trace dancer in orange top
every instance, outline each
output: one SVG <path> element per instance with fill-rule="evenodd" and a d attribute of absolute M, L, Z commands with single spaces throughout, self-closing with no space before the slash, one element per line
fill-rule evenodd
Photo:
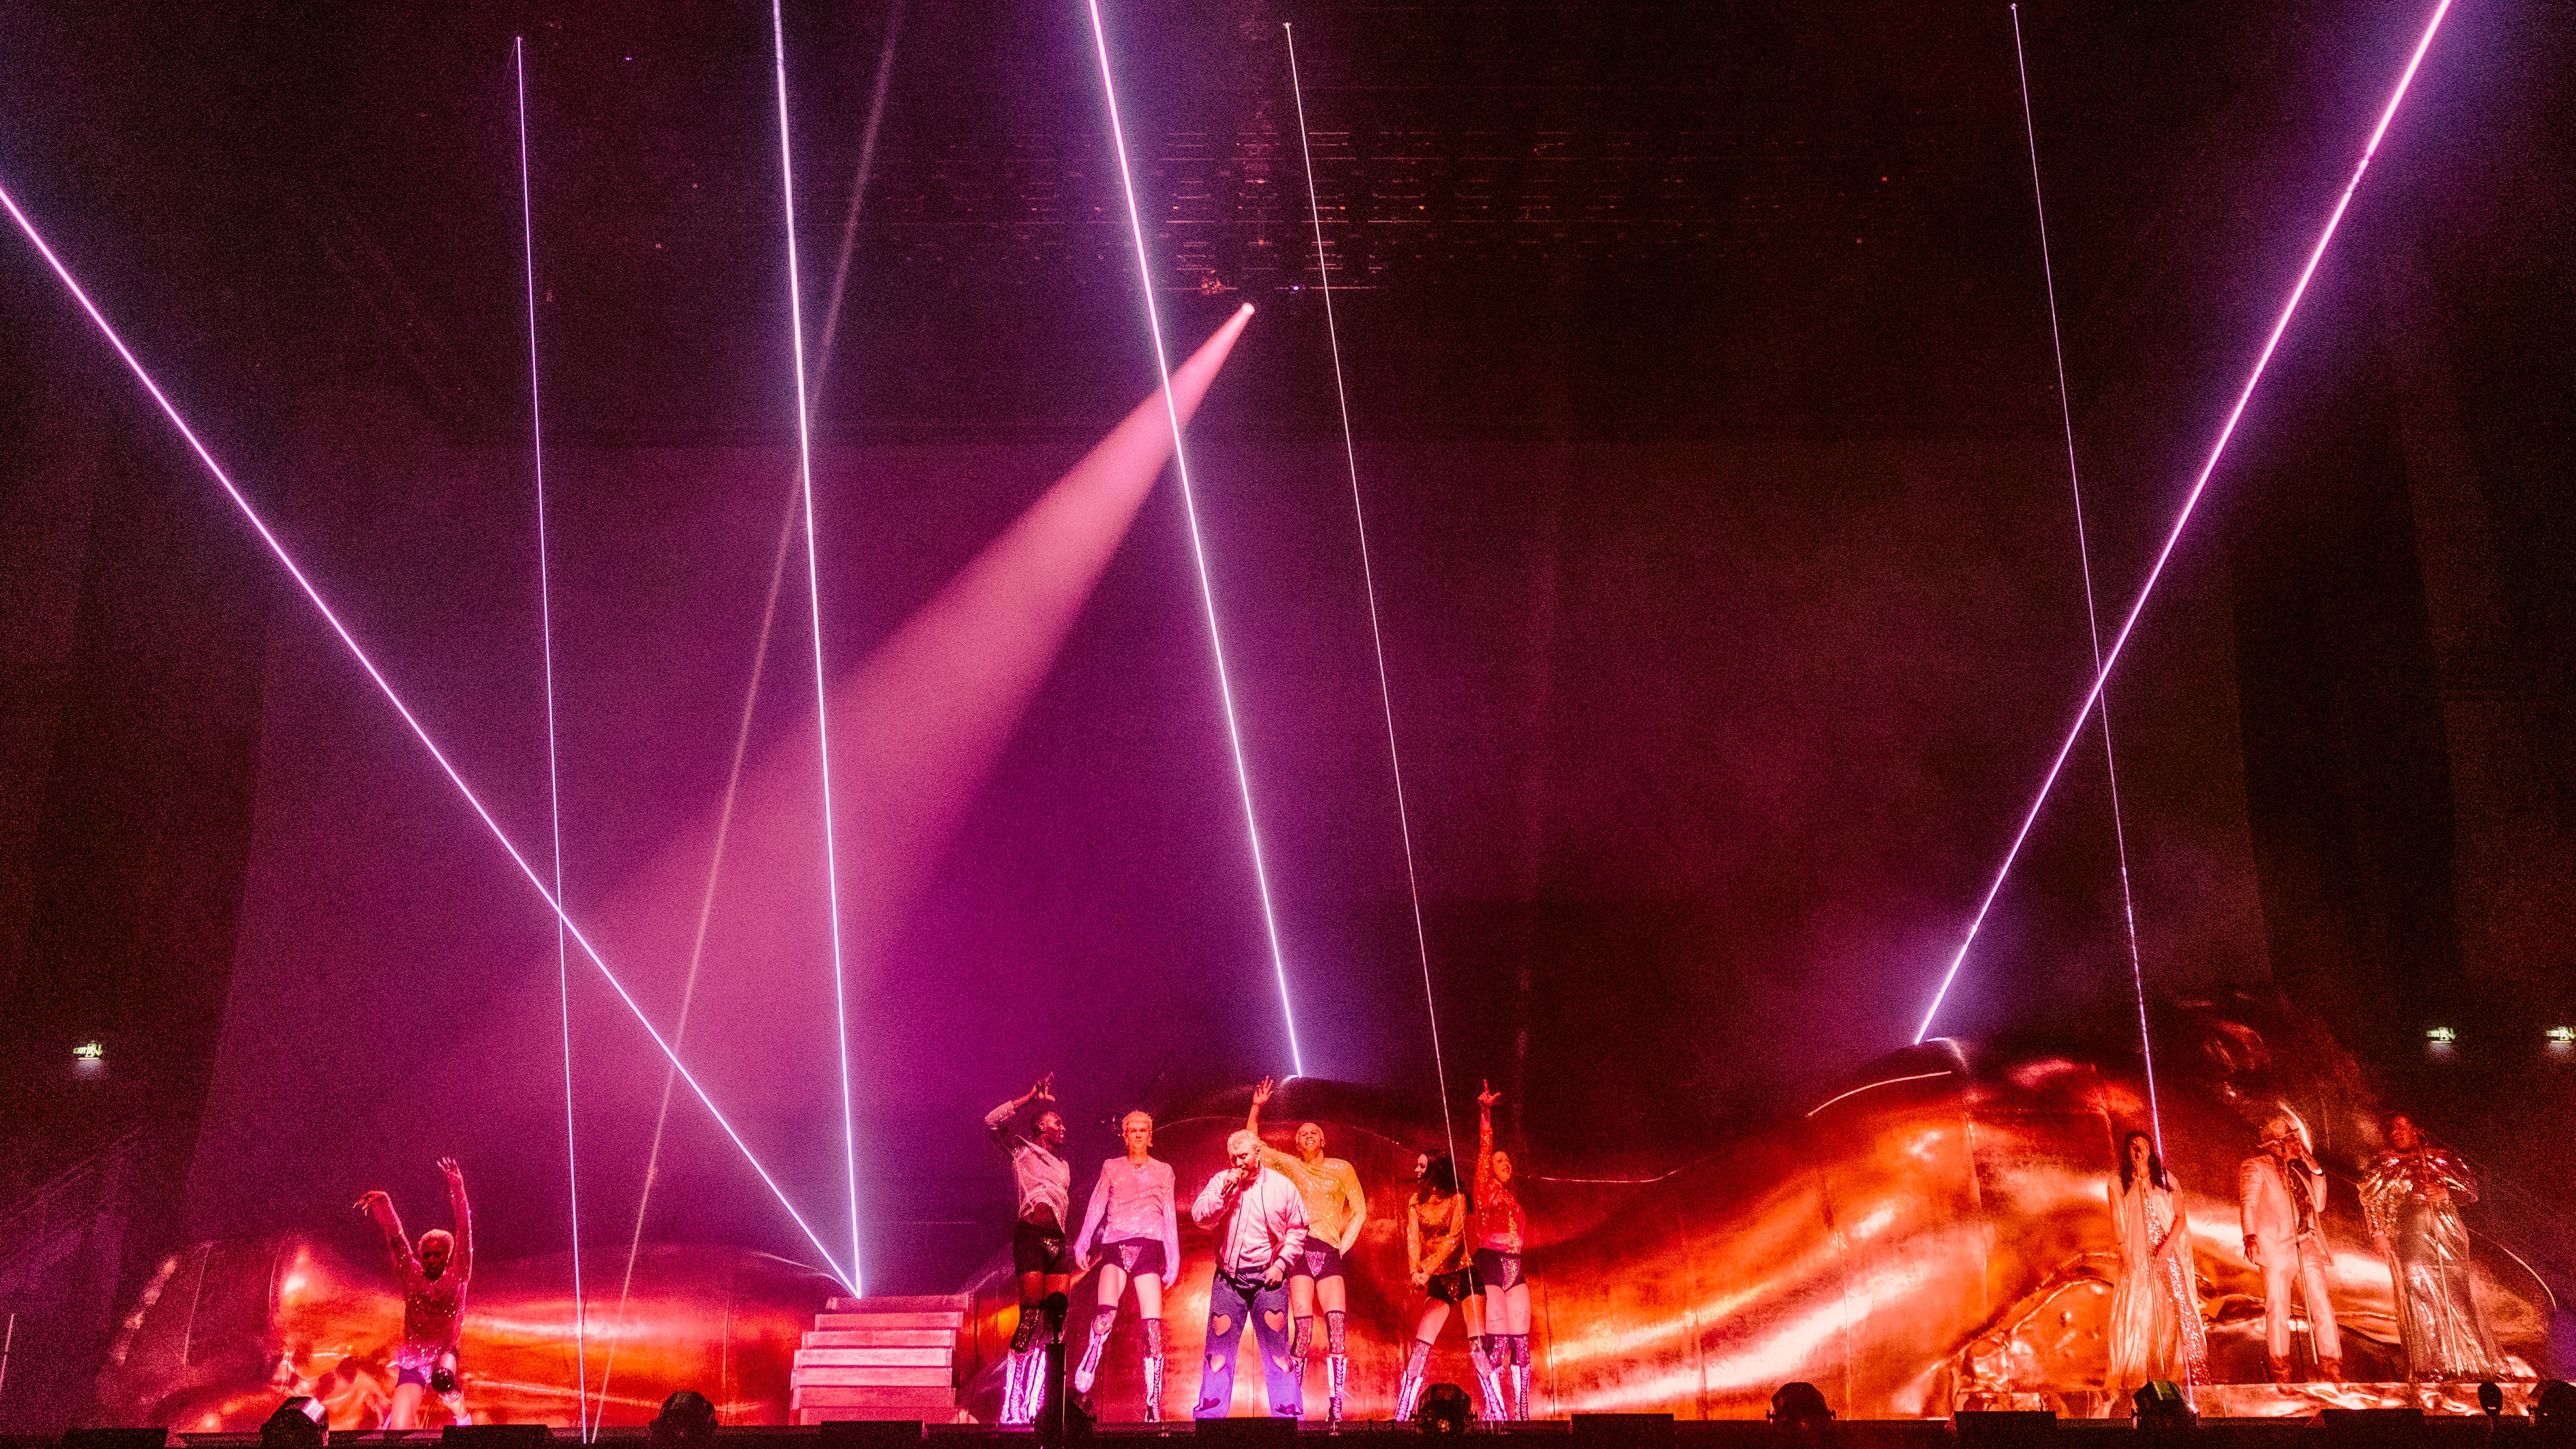
<path fill-rule="evenodd" d="M 1347 1291 L 1343 1257 L 1356 1243 L 1366 1220 L 1366 1199 L 1351 1163 L 1325 1155 L 1325 1135 L 1319 1123 L 1308 1121 L 1296 1128 L 1294 1156 L 1264 1144 L 1261 1164 L 1286 1176 L 1296 1187 L 1307 1214 L 1310 1229 L 1288 1279 L 1293 1326 L 1290 1341 L 1290 1356 L 1302 1373 L 1319 1305 L 1325 1315 L 1330 1389 L 1326 1421 L 1338 1424 L 1343 1417 L 1348 1373 L 1346 1330 Z M 1254 1088 L 1246 1129 L 1258 1134 L 1260 1111 L 1273 1093 L 1273 1080 L 1266 1078 Z"/>

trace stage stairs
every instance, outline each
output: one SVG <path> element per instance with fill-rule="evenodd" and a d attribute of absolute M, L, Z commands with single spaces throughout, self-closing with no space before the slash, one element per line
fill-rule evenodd
<path fill-rule="evenodd" d="M 970 1311 L 968 1294 L 829 1300 L 797 1350 L 791 1372 L 791 1409 L 795 1425 L 812 1425 L 834 1420 L 916 1419 L 929 1423 L 950 1423 L 958 1417 L 960 1381 L 959 1345 Z"/>

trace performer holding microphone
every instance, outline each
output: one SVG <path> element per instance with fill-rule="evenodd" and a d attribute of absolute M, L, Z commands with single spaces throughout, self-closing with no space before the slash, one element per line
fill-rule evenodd
<path fill-rule="evenodd" d="M 395 1355 L 396 1383 L 384 1429 L 407 1430 L 418 1428 L 419 1406 L 425 1392 L 434 1392 L 458 1424 L 471 1424 L 461 1390 L 458 1355 L 465 1297 L 472 1265 L 470 1212 L 460 1164 L 444 1156 L 437 1163 L 447 1182 L 455 1232 L 432 1228 L 421 1235 L 416 1253 L 387 1192 L 369 1190 L 353 1206 L 372 1217 L 382 1231 L 404 1302 L 404 1335 Z"/>
<path fill-rule="evenodd" d="M 2297 1284 L 2311 1327 L 2319 1377 L 2328 1382 L 2341 1381 L 2342 1369 L 2338 1326 L 2328 1289 L 2329 1256 L 2322 1222 L 2327 1180 L 2308 1147 L 2296 1120 L 2285 1112 L 2276 1112 L 2263 1124 L 2258 1152 L 2240 1163 L 2239 1188 L 2241 1224 L 2247 1257 L 2261 1270 L 2265 1290 L 2268 1369 L 2274 1383 L 2292 1382 L 2290 1311 L 2292 1286 Z"/>
<path fill-rule="evenodd" d="M 1196 1418 L 1223 1418 L 1229 1414 L 1236 1360 L 1245 1326 L 1253 1328 L 1261 1352 L 1273 1416 L 1293 1420 L 1302 1417 L 1302 1376 L 1289 1352 L 1287 1274 L 1306 1242 L 1308 1225 L 1302 1200 L 1290 1179 L 1262 1164 L 1263 1143 L 1255 1132 L 1240 1129 L 1228 1138 L 1229 1169 L 1214 1175 L 1196 1199 L 1191 1214 L 1197 1225 L 1214 1227 L 1218 1244 Z"/>

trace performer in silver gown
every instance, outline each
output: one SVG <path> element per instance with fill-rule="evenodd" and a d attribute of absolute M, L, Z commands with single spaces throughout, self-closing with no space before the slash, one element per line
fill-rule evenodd
<path fill-rule="evenodd" d="M 2476 1380 L 2500 1376 L 2504 1366 L 2477 1314 L 2470 1270 L 2468 1236 L 2457 1205 L 2478 1200 L 2475 1178 L 2456 1152 L 2426 1135 L 2401 1114 L 2389 1120 L 2386 1149 L 2373 1158 L 2360 1184 L 2360 1197 L 2374 1247 L 2390 1262 L 2400 1333 L 2413 1381 Z"/>

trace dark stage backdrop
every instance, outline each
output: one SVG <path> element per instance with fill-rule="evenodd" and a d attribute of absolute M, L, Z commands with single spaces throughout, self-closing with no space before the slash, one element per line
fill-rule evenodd
<path fill-rule="evenodd" d="M 1831 1077 L 1906 1039 L 2082 688 L 2088 657 L 2059 447 L 2047 441 L 1615 442 L 1364 438 L 1385 631 L 1455 1103 L 1491 1077 L 1542 1173 L 1672 1160 L 1733 1121 L 1799 1107 Z M 1148 504 L 892 945 L 853 965 L 853 1035 L 871 1290 L 942 1289 L 989 1252 L 1009 1204 L 976 1115 L 1051 1069 L 1076 1127 L 1075 1162 L 1108 1150 L 1113 1113 L 1289 1068 L 1177 505 L 1168 481 Z M 331 1223 L 363 1250 L 349 1201 L 371 1185 L 434 1217 L 437 1154 L 468 1163 L 491 1257 L 560 1250 L 568 1229 L 553 932 L 541 905 L 317 624 L 294 611 L 271 634 L 252 865 L 189 1216 L 198 1235 Z M 1221 377 L 1193 443 L 1309 1072 L 1432 1095 L 1431 1055 L 1339 438 L 1265 432 Z M 722 790 L 793 456 L 775 448 L 568 449 L 551 459 L 567 894 L 576 914 L 627 889 L 670 839 L 705 825 Z M 543 848 L 547 775 L 525 457 L 450 446 L 394 403 L 342 394 L 313 403 L 289 465 L 290 533 L 518 840 Z M 2146 960 L 2163 990 L 2267 975 L 2244 800 L 2224 561 L 2206 544 L 2185 549 L 2113 694 Z M 830 1244 L 847 1243 L 819 876 L 726 883 L 684 1052 Z M 1006 443 L 837 446 L 818 458 L 829 652 L 846 673 L 1107 427 Z M 2098 744 L 2087 743 L 1962 979 L 1944 1028 L 2118 1024 L 2131 1009 Z M 571 984 L 584 1239 L 624 1244 L 664 1079 L 657 1055 L 577 956 Z M 674 1102 L 648 1239 L 722 1239 L 814 1256 L 684 1091 Z M 751 746 L 755 761 L 810 750 L 811 672 L 799 573 L 792 567 Z M 658 1022 L 674 1014 L 686 951 L 652 942 L 617 960 Z M 2127 600 L 2140 541 L 2110 509 L 2104 607 Z M 1259 317 L 1234 367 L 1285 365 Z"/>

